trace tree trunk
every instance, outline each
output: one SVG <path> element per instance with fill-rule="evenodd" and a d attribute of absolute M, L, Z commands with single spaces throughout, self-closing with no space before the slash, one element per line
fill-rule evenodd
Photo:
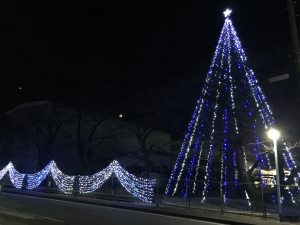
<path fill-rule="evenodd" d="M 85 159 L 86 167 L 85 171 L 85 175 L 90 175 L 92 163 L 94 159 L 94 153 L 92 147 L 92 142 L 91 138 L 92 138 L 90 135 L 89 139 L 89 143 L 86 151 L 84 152 L 86 152 Z"/>
<path fill-rule="evenodd" d="M 251 196 L 251 198 L 249 194 L 249 198 L 250 197 L 251 208 L 253 212 L 257 212 L 258 213 L 263 212 L 263 204 L 262 199 L 261 188 L 259 192 L 258 190 L 252 191 Z M 249 192 L 250 194 L 250 190 L 246 188 L 247 194 L 249 190 Z"/>
<path fill-rule="evenodd" d="M 88 163 L 86 163 L 85 168 L 84 175 L 87 175 L 85 176 L 90 175 L 90 164 Z"/>
<path fill-rule="evenodd" d="M 43 160 L 42 151 L 42 147 L 38 147 L 37 163 L 36 166 L 36 172 L 38 172 L 42 169 L 43 165 Z"/>
<path fill-rule="evenodd" d="M 80 158 L 82 164 L 83 170 L 84 175 L 86 175 L 86 156 L 84 150 L 84 146 L 82 145 L 81 130 L 82 115 L 82 111 L 80 110 L 78 111 L 77 122 L 77 126 L 76 130 L 77 138 L 77 143 L 76 148 Z"/>
<path fill-rule="evenodd" d="M 145 162 L 145 164 L 143 174 L 143 178 L 145 179 L 149 179 L 150 166 L 150 162 L 149 161 Z"/>
<path fill-rule="evenodd" d="M 261 187 L 257 188 L 248 175 L 244 159 L 243 151 L 243 147 L 240 146 L 242 145 L 236 145 L 236 156 L 237 168 L 239 173 L 239 177 L 240 181 L 245 184 L 243 184 L 248 195 L 250 199 L 251 207 L 254 213 L 255 212 L 263 212 L 262 192 Z"/>
<path fill-rule="evenodd" d="M 236 198 L 237 194 L 236 196 L 237 189 L 235 185 L 235 173 L 233 172 L 229 172 L 231 173 L 227 173 L 227 181 L 229 186 L 227 190 L 227 194 L 228 198 Z M 228 144 L 229 149 L 228 147 L 226 158 L 227 156 L 226 166 L 227 164 L 227 171 L 235 171 L 234 159 L 233 155 L 234 151 L 234 146 Z"/>
<path fill-rule="evenodd" d="M 88 155 L 85 155 L 83 159 L 84 167 L 84 175 L 90 175 L 90 172 L 92 161 L 89 157 Z"/>

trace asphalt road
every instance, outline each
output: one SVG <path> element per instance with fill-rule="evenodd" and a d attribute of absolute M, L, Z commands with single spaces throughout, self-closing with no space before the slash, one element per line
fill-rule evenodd
<path fill-rule="evenodd" d="M 154 214 L 121 209 L 98 206 L 79 203 L 68 202 L 64 201 L 40 198 L 22 195 L 18 195 L 7 193 L 2 193 L 0 200 L 0 223 L 4 225 L 7 224 L 32 224 L 55 225 L 59 224 L 82 225 L 91 225 L 95 224 L 108 225 L 164 225 L 180 225 L 184 224 L 191 225 L 216 225 L 220 223 L 215 223 L 188 219 Z"/>

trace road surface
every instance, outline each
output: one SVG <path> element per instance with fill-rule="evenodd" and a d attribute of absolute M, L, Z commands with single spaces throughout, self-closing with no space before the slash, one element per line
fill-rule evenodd
<path fill-rule="evenodd" d="M 0 200 L 0 221 L 1 225 L 10 224 L 21 225 L 26 224 L 61 225 L 65 224 L 76 225 L 92 225 L 96 224 L 105 225 L 166 225 L 180 225 L 184 224 L 191 225 L 219 225 L 219 223 L 215 223 L 168 216 L 139 212 L 128 210 L 107 207 L 57 200 L 34 197 L 22 195 L 18 195 L 7 193 L 2 193 Z M 16 221 L 14 222 L 9 223 L 9 221 Z"/>

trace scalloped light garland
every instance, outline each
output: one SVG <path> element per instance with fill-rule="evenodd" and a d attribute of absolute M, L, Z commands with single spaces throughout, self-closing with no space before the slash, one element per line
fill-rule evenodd
<path fill-rule="evenodd" d="M 16 188 L 20 189 L 22 186 L 23 180 L 26 174 L 22 174 L 15 170 L 15 169 L 12 162 L 9 162 L 7 166 L 3 168 L 0 172 L 0 180 L 2 179 L 7 172 L 9 172 L 9 176 L 12 183 Z"/>
<path fill-rule="evenodd" d="M 139 178 L 129 173 L 122 168 L 115 159 L 108 167 L 97 173 L 93 175 L 89 176 L 79 176 L 79 191 L 83 194 L 95 191 L 96 189 L 100 188 L 103 183 L 114 173 L 120 182 L 123 187 L 130 193 L 139 199 L 148 203 L 152 203 L 154 194 L 154 187 L 156 184 L 156 180 L 147 179 Z M 62 173 L 58 168 L 54 160 L 52 160 L 44 169 L 39 172 L 34 174 L 22 174 L 15 170 L 14 166 L 11 162 L 0 171 L 0 181 L 8 171 L 9 172 L 9 176 L 12 183 L 15 187 L 20 189 L 22 185 L 25 175 L 28 177 L 27 182 L 27 189 L 32 189 L 37 187 L 46 177 L 50 172 L 55 183 L 61 191 L 67 194 L 72 194 L 74 183 L 76 176 L 69 176 Z"/>
<path fill-rule="evenodd" d="M 108 167 L 97 173 L 93 175 L 89 176 L 79 176 L 79 191 L 84 194 L 87 193 L 92 192 L 101 187 L 102 184 L 114 173 L 120 182 L 123 187 L 131 194 L 143 201 L 150 203 L 152 203 L 154 194 L 154 185 L 156 184 L 156 180 L 154 180 L 139 178 L 129 173 L 122 168 L 115 159 Z"/>

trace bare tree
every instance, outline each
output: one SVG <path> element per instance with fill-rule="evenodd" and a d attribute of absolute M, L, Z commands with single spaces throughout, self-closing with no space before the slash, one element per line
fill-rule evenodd
<path fill-rule="evenodd" d="M 12 156 L 17 156 L 17 152 L 13 151 L 13 148 L 15 144 L 15 135 L 19 134 L 18 133 L 14 126 L 12 124 L 9 118 L 2 118 L 0 124 L 0 144 L 1 142 L 0 155 L 1 163 L 5 163 L 5 165 L 8 161 L 7 158 L 9 158 Z"/>
<path fill-rule="evenodd" d="M 256 212 L 261 212 L 263 209 L 262 195 L 262 186 L 258 187 L 254 184 L 255 180 L 253 176 L 253 172 L 258 166 L 264 154 L 273 154 L 273 146 L 271 142 L 265 140 L 261 142 L 259 144 L 265 151 L 258 155 L 258 159 L 254 163 L 252 167 L 248 171 L 245 162 L 244 156 L 245 148 L 251 147 L 253 150 L 253 146 L 258 144 L 258 143 L 247 143 L 248 138 L 251 134 L 251 128 L 252 124 L 255 119 L 255 112 L 253 116 L 247 119 L 240 119 L 238 125 L 239 129 L 239 133 L 232 137 L 232 142 L 236 151 L 236 158 L 237 168 L 239 176 L 239 181 L 243 183 L 247 183 L 245 187 L 250 199 L 252 210 Z M 291 185 L 294 181 L 294 179 L 297 175 L 297 169 L 293 168 L 289 176 L 285 180 L 284 169 L 284 160 L 282 155 L 282 151 L 284 147 L 283 143 L 279 141 L 278 146 L 279 172 L 281 185 Z M 264 188 L 263 192 L 265 195 L 272 194 L 276 194 L 276 186 L 271 188 Z M 258 134 L 262 137 L 266 136 L 264 127 L 257 127 Z M 296 147 L 299 145 L 297 143 L 292 147 Z"/>
<path fill-rule="evenodd" d="M 112 120 L 107 117 L 98 115 L 92 113 L 84 114 L 82 110 L 78 110 L 76 122 L 76 148 L 80 158 L 83 168 L 84 175 L 89 175 L 93 160 L 95 159 L 95 151 L 98 150 L 100 145 L 104 144 L 111 145 L 111 140 L 116 137 L 116 131 L 121 127 L 117 124 L 113 124 Z M 89 120 L 87 121 L 83 119 Z"/>
<path fill-rule="evenodd" d="M 170 143 L 165 143 L 166 141 L 159 140 L 154 137 L 156 132 L 160 130 L 167 132 L 173 127 L 173 130 L 178 130 L 174 121 L 179 121 L 180 117 L 178 111 L 180 104 L 173 100 L 176 97 L 171 95 L 176 93 L 174 87 L 162 88 L 160 84 L 157 84 L 155 88 L 146 88 L 138 87 L 133 89 L 124 105 L 121 106 L 124 112 L 124 117 L 133 124 L 126 126 L 127 130 L 134 136 L 138 146 L 130 153 L 130 157 L 134 159 L 138 162 L 144 164 L 143 177 L 145 178 L 149 178 L 150 167 L 154 165 L 153 159 L 151 159 L 154 153 L 164 153 L 168 147 L 169 148 Z"/>
<path fill-rule="evenodd" d="M 149 178 L 149 174 L 151 166 L 153 165 L 153 161 L 151 161 L 150 157 L 155 150 L 157 150 L 154 143 L 149 143 L 148 139 L 150 134 L 154 131 L 152 129 L 148 129 L 145 127 L 138 126 L 132 131 L 136 138 L 140 147 L 136 150 L 138 151 L 133 151 L 130 153 L 132 158 L 144 164 L 143 177 L 145 178 Z"/>
<path fill-rule="evenodd" d="M 39 112 L 30 112 L 29 118 L 30 126 L 25 128 L 32 142 L 36 146 L 37 152 L 37 161 L 36 170 L 39 171 L 44 168 L 47 164 L 55 155 L 64 150 L 66 146 L 64 144 L 54 145 L 58 142 L 62 143 L 62 140 L 68 137 L 62 128 L 64 124 L 72 120 L 72 116 L 71 116 L 61 107 L 57 105 L 52 103 L 47 104 L 46 114 Z"/>

